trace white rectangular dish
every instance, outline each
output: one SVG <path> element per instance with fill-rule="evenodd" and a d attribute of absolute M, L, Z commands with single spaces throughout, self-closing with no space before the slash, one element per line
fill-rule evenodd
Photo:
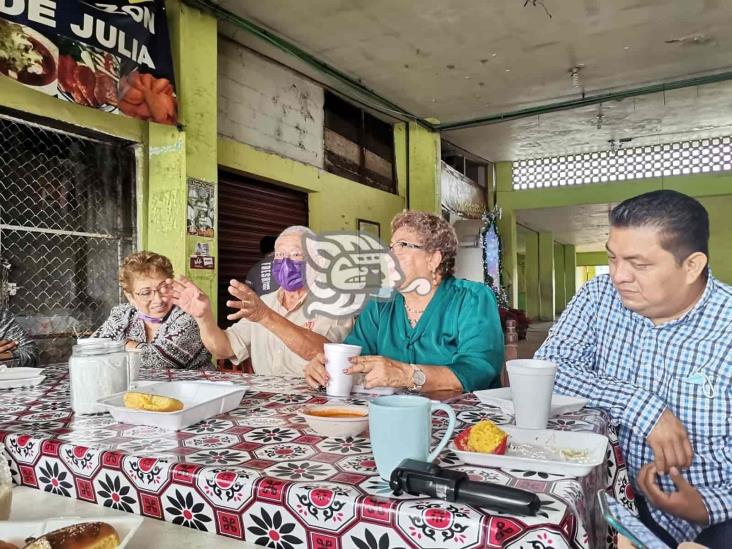
<path fill-rule="evenodd" d="M 473 392 L 482 403 L 499 407 L 505 414 L 514 415 L 514 408 L 510 386 L 502 388 L 477 391 Z M 584 398 L 553 394 L 550 413 L 550 417 L 580 410 L 587 405 L 588 400 Z"/>
<path fill-rule="evenodd" d="M 593 468 L 604 462 L 608 441 L 607 436 L 585 432 L 549 430 L 533 430 L 501 425 L 500 428 L 509 435 L 508 451 L 504 455 L 476 452 L 462 451 L 456 448 L 453 442 L 450 447 L 464 463 L 480 466 L 548 473 L 579 477 L 587 476 Z M 532 445 L 546 450 L 548 454 L 558 454 L 553 456 L 537 457 L 527 457 L 511 449 L 511 444 Z M 558 453 L 563 450 L 573 450 L 586 452 L 586 459 L 581 463 L 561 458 Z"/>
<path fill-rule="evenodd" d="M 124 407 L 123 399 L 124 391 L 99 400 L 98 403 L 106 407 L 114 419 L 121 423 L 152 426 L 170 430 L 181 430 L 198 422 L 235 409 L 240 403 L 247 388 L 242 386 L 226 382 L 188 381 L 175 381 L 150 384 L 141 388 L 142 392 L 175 398 L 184 403 L 184 409 L 174 412 L 155 412 Z"/>
<path fill-rule="evenodd" d="M 32 378 L 40 376 L 43 372 L 44 368 L 16 367 L 6 367 L 0 366 L 0 381 L 19 380 Z"/>
<path fill-rule="evenodd" d="M 46 376 L 40 375 L 34 377 L 18 379 L 6 379 L 0 378 L 0 389 L 11 389 L 25 387 L 33 387 L 38 385 L 44 380 Z"/>
<path fill-rule="evenodd" d="M 24 540 L 30 537 L 37 538 L 45 534 L 64 527 L 85 522 L 106 522 L 115 529 L 120 539 L 119 549 L 125 548 L 133 537 L 143 521 L 143 517 L 138 516 L 120 517 L 106 517 L 102 516 L 93 518 L 65 517 L 33 521 L 0 521 L 0 539 L 8 543 L 12 543 L 23 548 L 26 544 Z"/>

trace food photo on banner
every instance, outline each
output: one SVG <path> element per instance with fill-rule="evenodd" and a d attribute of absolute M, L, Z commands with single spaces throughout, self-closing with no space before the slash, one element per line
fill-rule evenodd
<path fill-rule="evenodd" d="M 177 124 L 177 104 L 171 51 L 164 2 L 160 0 L 113 0 L 97 4 L 80 0 L 3 0 L 0 4 L 0 74 L 27 86 L 62 100 L 106 111 L 165 124 Z"/>

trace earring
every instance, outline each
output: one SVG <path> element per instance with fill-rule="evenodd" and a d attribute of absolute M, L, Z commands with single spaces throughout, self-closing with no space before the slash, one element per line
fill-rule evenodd
<path fill-rule="evenodd" d="M 436 285 L 437 281 L 436 270 L 435 270 L 433 271 L 432 272 L 432 284 L 433 286 Z"/>

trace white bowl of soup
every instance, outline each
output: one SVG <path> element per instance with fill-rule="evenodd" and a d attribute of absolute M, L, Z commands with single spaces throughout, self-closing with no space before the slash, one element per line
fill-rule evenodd
<path fill-rule="evenodd" d="M 304 418 L 311 429 L 322 436 L 336 438 L 356 437 L 368 428 L 368 406 L 355 405 L 325 404 L 327 405 L 312 405 L 304 408 L 298 413 Z"/>

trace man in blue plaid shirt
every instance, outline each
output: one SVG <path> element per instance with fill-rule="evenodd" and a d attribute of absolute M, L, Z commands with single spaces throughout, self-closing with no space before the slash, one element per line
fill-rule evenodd
<path fill-rule="evenodd" d="M 732 547 L 732 288 L 714 278 L 708 268 L 709 222 L 707 212 L 697 200 L 674 191 L 662 190 L 631 198 L 612 209 L 607 247 L 610 273 L 588 281 L 574 297 L 535 356 L 557 363 L 556 392 L 590 398 L 590 405 L 607 410 L 616 425 L 633 484 L 642 495 L 637 500 L 641 520 L 671 547 L 684 540 L 694 540 L 710 547 Z"/>

